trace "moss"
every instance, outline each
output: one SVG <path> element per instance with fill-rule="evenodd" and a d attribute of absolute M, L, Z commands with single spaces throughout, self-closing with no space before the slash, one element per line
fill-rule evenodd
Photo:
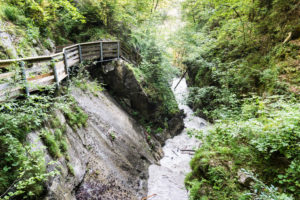
<path fill-rule="evenodd" d="M 79 106 L 75 106 L 71 108 L 65 110 L 64 113 L 66 116 L 68 124 L 74 129 L 80 128 L 87 125 L 88 116 Z"/>
<path fill-rule="evenodd" d="M 74 176 L 75 176 L 75 172 L 73 166 L 69 163 L 67 163 L 67 166 L 70 174 Z"/>
<path fill-rule="evenodd" d="M 62 138 L 62 131 L 59 129 L 57 128 L 54 130 L 55 140 L 60 141 Z"/>
<path fill-rule="evenodd" d="M 65 138 L 63 138 L 60 143 L 60 148 L 63 153 L 67 153 L 68 147 L 68 146 L 67 142 Z"/>
<path fill-rule="evenodd" d="M 54 128 L 60 128 L 61 127 L 61 123 L 58 117 L 53 116 L 50 121 L 51 127 Z"/>
<path fill-rule="evenodd" d="M 46 146 L 48 151 L 52 157 L 56 159 L 61 157 L 62 156 L 58 143 L 55 139 L 55 137 L 52 133 L 51 131 L 45 129 L 45 130 L 42 131 L 41 135 L 40 135 L 43 141 Z"/>

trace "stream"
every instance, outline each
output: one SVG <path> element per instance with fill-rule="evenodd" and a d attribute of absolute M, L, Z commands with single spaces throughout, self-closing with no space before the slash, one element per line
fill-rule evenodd
<path fill-rule="evenodd" d="M 206 126 L 206 121 L 194 115 L 192 109 L 185 104 L 185 100 L 188 95 L 188 89 L 185 78 L 182 80 L 176 89 L 174 89 L 180 78 L 175 78 L 173 81 L 172 89 L 179 105 L 179 108 L 184 110 L 186 116 L 184 120 L 185 128 L 179 135 L 166 141 L 164 148 L 163 146 L 164 157 L 160 161 L 160 165 L 153 164 L 149 168 L 148 192 L 148 196 L 153 196 L 147 199 L 150 200 L 188 200 L 188 193 L 184 185 L 184 180 L 187 173 L 191 171 L 189 164 L 190 161 L 193 156 L 191 151 L 181 151 L 184 150 L 190 150 L 197 149 L 201 143 L 196 138 L 188 136 L 187 131 L 190 129 L 204 129 Z"/>

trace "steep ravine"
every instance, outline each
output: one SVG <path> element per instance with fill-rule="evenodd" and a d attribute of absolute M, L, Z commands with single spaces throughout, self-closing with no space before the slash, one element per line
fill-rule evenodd
<path fill-rule="evenodd" d="M 180 135 L 174 137 L 166 141 L 166 143 L 163 149 L 164 156 L 159 162 L 159 164 L 152 164 L 149 168 L 148 193 L 151 200 L 188 200 L 188 193 L 185 188 L 184 183 L 184 179 L 186 174 L 190 172 L 190 168 L 189 163 L 192 157 L 192 150 L 196 149 L 200 145 L 200 141 L 195 138 L 191 138 L 186 132 L 190 129 L 204 129 L 206 126 L 206 121 L 198 117 L 194 116 L 192 109 L 185 105 L 185 99 L 188 95 L 188 90 L 185 78 L 182 80 L 176 89 L 174 88 L 180 79 L 174 79 L 172 88 L 174 93 L 180 109 L 183 109 L 186 115 L 184 120 L 185 128 Z"/>
<path fill-rule="evenodd" d="M 66 133 L 68 145 L 69 162 L 74 169 L 74 175 L 68 172 L 67 163 L 64 158 L 58 160 L 61 170 L 61 176 L 57 176 L 47 184 L 48 193 L 45 199 L 57 199 L 61 200 L 78 199 L 140 199 L 146 195 L 147 191 L 147 183 L 148 175 L 147 170 L 149 165 L 156 162 L 155 157 L 160 157 L 160 152 L 152 152 L 146 141 L 143 130 L 116 102 L 112 97 L 105 92 L 100 92 L 95 95 L 77 88 L 72 88 L 72 95 L 75 99 L 80 107 L 89 115 L 88 123 L 86 127 L 74 131 L 69 125 Z M 41 146 L 43 144 L 38 139 L 38 133 L 32 133 L 28 136 L 28 140 Z M 64 117 L 59 111 L 57 115 L 62 123 L 67 123 Z M 51 161 L 49 154 L 46 154 L 46 160 Z"/>
<path fill-rule="evenodd" d="M 52 171 L 57 166 L 61 174 L 50 179 L 47 183 L 47 194 L 45 194 L 45 199 L 50 199 L 69 200 L 76 199 L 83 200 L 87 199 L 120 200 L 139 200 L 147 196 L 149 175 L 148 170 L 149 166 L 158 162 L 163 156 L 161 145 L 167 139 L 177 134 L 182 130 L 183 124 L 182 115 L 172 117 L 167 124 L 169 124 L 164 136 L 159 138 L 151 137 L 151 143 L 149 143 L 149 138 L 144 128 L 134 120 L 107 91 L 97 92 L 79 89 L 71 84 L 70 88 L 71 94 L 78 106 L 88 115 L 88 119 L 86 127 L 75 129 L 68 125 L 68 121 L 62 112 L 57 110 L 56 115 L 61 124 L 66 124 L 67 129 L 65 133 L 68 145 L 68 150 L 69 160 L 64 156 L 56 160 L 51 157 L 46 148 L 44 148 L 46 162 L 48 163 L 54 160 L 58 163 L 48 166 L 48 171 Z M 118 77 L 112 81 L 119 86 L 118 90 L 133 92 L 128 98 L 132 106 L 136 105 L 136 109 L 147 108 L 147 113 L 152 110 L 146 95 L 123 60 L 109 64 L 113 73 L 105 76 Z M 39 136 L 39 130 L 28 135 L 27 141 L 38 148 L 45 146 Z M 94 66 L 94 68 L 102 69 L 103 66 Z M 135 99 L 136 96 L 139 100 L 138 105 Z M 70 170 L 70 165 L 75 171 Z"/>

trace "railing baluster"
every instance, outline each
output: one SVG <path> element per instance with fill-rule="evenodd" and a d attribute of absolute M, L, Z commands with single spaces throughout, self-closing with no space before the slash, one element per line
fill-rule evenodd
<path fill-rule="evenodd" d="M 25 65 L 26 64 L 22 61 L 20 62 L 19 63 L 20 69 L 21 67 L 23 82 L 24 80 L 25 90 L 26 96 L 30 96 L 29 90 L 28 83 L 26 75 Z"/>
<path fill-rule="evenodd" d="M 68 64 L 67 55 L 67 51 L 66 53 L 65 49 L 63 53 L 64 57 L 65 71 L 67 75 L 67 76 L 69 80 L 69 73 Z"/>
<path fill-rule="evenodd" d="M 51 65 L 53 68 L 54 76 L 57 88 L 59 88 L 59 84 L 60 86 L 59 82 L 59 78 L 57 72 L 55 61 L 53 58 L 51 61 Z"/>
<path fill-rule="evenodd" d="M 120 41 L 118 41 L 117 46 L 118 44 L 118 48 L 117 57 L 119 60 L 120 56 Z"/>
<path fill-rule="evenodd" d="M 104 58 L 103 57 L 103 43 L 104 42 L 100 41 L 100 58 L 102 62 Z"/>
<path fill-rule="evenodd" d="M 79 61 L 81 64 L 83 60 L 82 57 L 82 51 L 80 43 L 78 46 L 79 57 Z"/>

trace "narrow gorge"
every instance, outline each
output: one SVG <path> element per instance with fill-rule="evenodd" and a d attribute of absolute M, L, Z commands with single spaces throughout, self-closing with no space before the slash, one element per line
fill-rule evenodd
<path fill-rule="evenodd" d="M 300 199 L 300 39 L 300 0 L 0 0 L 0 200 L 206 200 L 293 200 Z"/>

